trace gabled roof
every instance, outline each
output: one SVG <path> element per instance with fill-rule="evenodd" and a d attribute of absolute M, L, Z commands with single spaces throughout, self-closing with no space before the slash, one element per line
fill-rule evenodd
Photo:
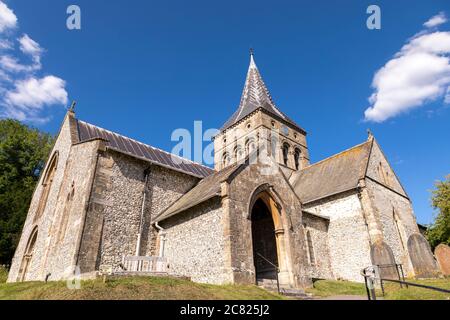
<path fill-rule="evenodd" d="M 238 109 L 226 122 L 221 129 L 221 132 L 229 128 L 241 120 L 255 111 L 260 109 L 281 120 L 292 126 L 301 132 L 306 132 L 301 128 L 297 124 L 278 109 L 273 101 L 269 91 L 266 86 L 256 65 L 254 59 L 253 54 L 251 54 L 250 63 L 242 95 Z"/>
<path fill-rule="evenodd" d="M 79 138 L 79 143 L 99 138 L 105 140 L 107 147 L 108 148 L 128 155 L 146 161 L 184 173 L 200 178 L 203 178 L 208 176 L 214 172 L 214 170 L 210 168 L 186 159 L 137 141 L 116 133 L 107 130 L 80 120 L 76 120 Z"/>
<path fill-rule="evenodd" d="M 293 174 L 290 179 L 295 191 L 299 197 L 302 203 L 306 203 L 325 198 L 326 197 L 354 189 L 358 187 L 359 180 L 364 178 L 365 176 L 373 141 L 373 139 L 369 139 L 368 141 L 337 154 L 307 167 Z"/>
<path fill-rule="evenodd" d="M 154 221 L 157 222 L 164 220 L 186 210 L 206 201 L 216 196 L 221 196 L 221 183 L 226 180 L 239 168 L 240 164 L 234 164 L 218 172 L 214 173 L 200 181 L 197 185 L 188 192 L 183 195 L 155 218 Z"/>

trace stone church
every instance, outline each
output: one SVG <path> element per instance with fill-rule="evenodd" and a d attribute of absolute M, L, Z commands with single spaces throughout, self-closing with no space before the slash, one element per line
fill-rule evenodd
<path fill-rule="evenodd" d="M 362 281 L 361 269 L 376 264 L 397 271 L 400 264 L 406 276 L 428 277 L 437 275 L 437 265 L 427 242 L 420 233 L 409 197 L 372 134 L 360 144 L 316 163 L 311 163 L 305 130 L 276 106 L 251 55 L 251 59 L 239 107 L 214 138 L 214 169 L 193 162 L 78 119 L 72 108 L 67 113 L 34 193 L 18 247 L 13 260 L 8 281 L 61 280 L 78 274 L 83 278 L 91 278 L 103 274 L 165 274 L 188 277 L 197 282 L 218 284 L 233 283 L 250 284 L 270 282 L 277 278 L 282 286 L 288 288 L 303 288 L 310 285 L 314 279 L 338 279 Z"/>

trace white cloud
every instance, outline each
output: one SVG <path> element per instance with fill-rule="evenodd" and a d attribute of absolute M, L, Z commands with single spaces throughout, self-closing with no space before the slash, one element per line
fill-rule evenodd
<path fill-rule="evenodd" d="M 10 107 L 16 107 L 23 111 L 34 109 L 41 109 L 45 106 L 59 104 L 67 104 L 68 100 L 68 95 L 65 89 L 65 81 L 55 76 L 46 76 L 42 78 L 31 78 L 24 80 L 16 81 L 14 90 L 7 92 L 5 99 L 6 104 Z"/>
<path fill-rule="evenodd" d="M 431 33 L 420 33 L 408 41 L 398 53 L 379 70 L 375 74 L 372 84 L 374 92 L 369 99 L 371 106 L 365 112 L 365 121 L 381 122 L 405 112 L 421 106 L 427 102 L 435 100 L 444 96 L 450 84 L 450 32 L 437 32 Z"/>
<path fill-rule="evenodd" d="M 46 112 L 47 108 L 53 105 L 67 105 L 68 101 L 68 94 L 65 88 L 66 84 L 64 80 L 58 77 L 51 75 L 40 77 L 39 72 L 42 68 L 41 59 L 44 49 L 26 33 L 16 39 L 13 32 L 6 32 L 0 40 L 0 117 L 9 117 L 28 122 L 41 123 L 48 121 L 50 116 L 43 116 Z M 0 32 L 5 30 L 14 28 L 17 24 L 17 19 L 13 12 L 0 0 Z M 25 64 L 20 60 L 25 57 L 30 57 L 32 61 Z M 19 44 L 18 49 L 14 45 L 16 41 Z"/>
<path fill-rule="evenodd" d="M 446 95 L 444 99 L 444 103 L 446 104 L 450 104 L 450 87 L 448 87 L 446 93 Z"/>
<path fill-rule="evenodd" d="M 43 50 L 37 42 L 32 39 L 26 34 L 25 34 L 19 39 L 18 40 L 20 44 L 20 49 L 23 53 L 28 54 L 34 58 L 36 57 L 40 57 L 41 54 Z"/>
<path fill-rule="evenodd" d="M 424 26 L 428 28 L 432 28 L 438 26 L 447 22 L 447 20 L 446 16 L 444 12 L 442 12 L 437 15 L 434 16 L 424 23 Z"/>
<path fill-rule="evenodd" d="M 22 72 L 32 72 L 41 69 L 41 66 L 40 61 L 36 61 L 31 65 L 25 65 L 20 63 L 17 58 L 14 57 L 9 55 L 4 55 L 0 57 L 0 67 L 6 71 L 9 72 L 15 72 L 13 73 Z"/>
<path fill-rule="evenodd" d="M 12 82 L 12 79 L 7 73 L 0 69 L 0 82 Z"/>
<path fill-rule="evenodd" d="M 17 26 L 17 18 L 13 11 L 9 8 L 8 8 L 6 4 L 1 1 L 0 2 L 0 32 L 2 32 L 8 29 L 11 29 Z"/>
<path fill-rule="evenodd" d="M 9 50 L 13 49 L 13 45 L 12 42 L 6 39 L 0 39 L 0 50 Z"/>

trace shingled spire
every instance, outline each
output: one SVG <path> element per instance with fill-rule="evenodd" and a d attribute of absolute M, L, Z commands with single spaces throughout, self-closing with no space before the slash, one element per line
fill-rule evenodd
<path fill-rule="evenodd" d="M 302 129 L 277 108 L 269 92 L 255 63 L 253 50 L 251 48 L 250 53 L 250 63 L 242 95 L 238 109 L 222 127 L 221 131 L 224 131 L 258 109 L 262 109 L 277 118 L 284 121 L 293 126 L 300 131 L 305 131 Z"/>

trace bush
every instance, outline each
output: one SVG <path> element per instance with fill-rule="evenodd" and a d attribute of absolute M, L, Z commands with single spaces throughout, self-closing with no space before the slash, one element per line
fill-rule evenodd
<path fill-rule="evenodd" d="M 7 280 L 8 275 L 8 271 L 6 267 L 1 265 L 0 266 L 0 283 L 5 283 Z"/>

